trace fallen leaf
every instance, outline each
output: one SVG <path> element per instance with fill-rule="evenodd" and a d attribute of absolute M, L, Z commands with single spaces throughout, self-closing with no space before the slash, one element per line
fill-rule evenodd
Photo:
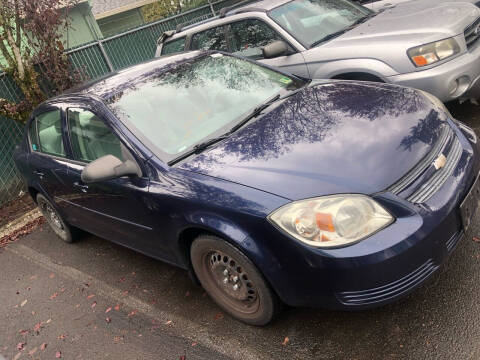
<path fill-rule="evenodd" d="M 120 305 L 118 304 L 113 308 L 117 311 L 121 310 L 120 309 Z"/>
<path fill-rule="evenodd" d="M 26 305 L 28 301 L 26 298 L 20 305 L 22 307 Z"/>
<path fill-rule="evenodd" d="M 59 351 L 57 351 L 55 355 L 56 358 L 61 358 L 61 352 Z"/>
<path fill-rule="evenodd" d="M 58 293 L 56 292 L 50 296 L 51 301 L 52 300 L 55 299 L 58 295 Z"/>
<path fill-rule="evenodd" d="M 169 320 L 164 324 L 169 325 L 173 323 L 171 322 L 173 321 Z"/>
<path fill-rule="evenodd" d="M 128 315 L 128 317 L 130 317 L 136 315 L 136 313 L 139 311 L 135 309 L 136 310 L 132 310 Z"/>
<path fill-rule="evenodd" d="M 29 355 L 32 356 L 35 354 L 38 349 L 38 347 L 37 347 L 33 348 L 33 349 L 29 351 Z"/>
<path fill-rule="evenodd" d="M 125 282 L 126 278 L 125 280 L 125 277 L 121 277 L 119 281 L 121 282 Z"/>
<path fill-rule="evenodd" d="M 90 299 L 96 296 L 93 294 L 90 295 L 89 296 L 88 294 L 87 299 Z"/>
<path fill-rule="evenodd" d="M 47 320 L 46 323 L 47 324 L 48 324 L 53 320 L 51 318 Z"/>
<path fill-rule="evenodd" d="M 112 322 L 111 321 L 111 318 L 108 317 L 104 320 L 108 323 Z"/>
<path fill-rule="evenodd" d="M 19 330 L 19 334 L 23 335 L 24 337 L 27 333 L 28 335 L 29 330 Z"/>
<path fill-rule="evenodd" d="M 36 332 L 40 332 L 38 331 L 42 328 L 43 324 L 44 323 L 40 322 L 36 324 L 35 323 L 33 330 Z"/>
<path fill-rule="evenodd" d="M 288 337 L 285 337 L 284 341 L 282 343 L 283 346 L 286 346 L 290 341 Z"/>
<path fill-rule="evenodd" d="M 21 357 L 22 353 L 23 352 L 18 352 L 20 353 L 17 353 L 13 359 L 13 360 L 17 360 Z"/>
<path fill-rule="evenodd" d="M 473 241 L 478 243 L 479 241 L 480 243 L 480 238 L 474 236 L 472 239 Z"/>
<path fill-rule="evenodd" d="M 16 350 L 23 350 L 23 349 L 26 344 L 25 342 L 20 342 L 22 343 L 18 343 L 16 348 L 18 349 Z"/>
<path fill-rule="evenodd" d="M 221 313 L 217 313 L 214 318 L 214 320 L 218 320 L 223 318 L 223 314 Z"/>
<path fill-rule="evenodd" d="M 111 311 L 112 309 L 112 307 L 110 307 L 106 309 L 105 313 L 107 313 Z"/>
<path fill-rule="evenodd" d="M 186 355 L 181 355 L 179 359 L 180 360 L 186 360 Z"/>
<path fill-rule="evenodd" d="M 189 297 L 190 296 L 190 292 L 188 290 L 185 294 L 185 297 Z"/>
<path fill-rule="evenodd" d="M 91 305 L 92 308 L 96 307 L 97 302 L 95 300 Z"/>
<path fill-rule="evenodd" d="M 40 347 L 40 351 L 41 349 L 42 351 L 46 349 L 47 345 L 47 343 L 42 343 Z"/>
<path fill-rule="evenodd" d="M 31 314 L 34 315 L 37 313 L 34 311 L 32 311 Z"/>
<path fill-rule="evenodd" d="M 130 291 L 126 290 L 121 294 L 124 296 L 126 296 L 129 292 Z"/>
<path fill-rule="evenodd" d="M 115 336 L 114 338 L 114 342 L 119 343 L 119 342 L 123 342 L 123 338 L 124 340 L 123 336 Z"/>
<path fill-rule="evenodd" d="M 63 340 L 66 339 L 67 335 L 66 334 L 62 334 L 58 336 L 58 340 L 59 339 Z"/>
<path fill-rule="evenodd" d="M 50 277 L 51 279 L 55 277 L 55 275 L 56 274 L 52 273 L 49 275 L 49 279 Z"/>
<path fill-rule="evenodd" d="M 32 275 L 30 278 L 30 280 L 34 280 L 37 279 L 38 276 L 36 275 Z"/>
<path fill-rule="evenodd" d="M 197 342 L 193 342 L 191 346 L 193 346 L 191 347 L 197 346 L 198 343 Z"/>

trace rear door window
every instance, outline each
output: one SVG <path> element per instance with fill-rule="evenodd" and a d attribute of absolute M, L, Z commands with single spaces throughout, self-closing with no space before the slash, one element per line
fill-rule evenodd
<path fill-rule="evenodd" d="M 213 50 L 228 51 L 228 46 L 227 46 L 225 26 L 219 26 L 197 33 L 193 35 L 190 47 L 191 50 Z"/>
<path fill-rule="evenodd" d="M 161 54 L 163 55 L 176 53 L 181 52 L 185 50 L 185 43 L 186 39 L 187 38 L 184 37 L 177 39 L 167 42 L 163 44 Z"/>
<path fill-rule="evenodd" d="M 60 110 L 58 108 L 57 110 L 46 112 L 39 115 L 35 118 L 30 129 L 30 139 L 32 146 L 32 150 L 41 152 L 46 154 L 64 157 L 66 156 L 62 135 L 61 114 Z"/>
<path fill-rule="evenodd" d="M 261 20 L 253 19 L 246 19 L 248 20 L 239 21 L 231 24 L 231 37 L 233 53 L 242 56 L 255 59 L 263 58 L 262 49 L 265 46 L 277 40 L 282 40 L 279 34 Z"/>

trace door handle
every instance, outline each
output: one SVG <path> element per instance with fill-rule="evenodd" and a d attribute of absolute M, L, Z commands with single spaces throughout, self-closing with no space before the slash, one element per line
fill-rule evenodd
<path fill-rule="evenodd" d="M 77 182 L 73 183 L 73 186 L 80 189 L 82 192 L 86 193 L 89 187 L 87 185 L 83 185 Z"/>
<path fill-rule="evenodd" d="M 34 171 L 33 173 L 38 176 L 39 176 L 40 179 L 43 179 L 44 175 L 45 177 L 44 173 L 43 173 L 39 171 Z"/>

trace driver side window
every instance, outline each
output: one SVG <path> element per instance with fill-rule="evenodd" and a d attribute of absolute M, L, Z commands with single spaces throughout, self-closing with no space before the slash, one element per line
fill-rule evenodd
<path fill-rule="evenodd" d="M 233 53 L 242 56 L 254 59 L 263 58 L 262 50 L 261 48 L 275 41 L 282 39 L 278 33 L 265 23 L 263 21 L 254 19 L 250 19 L 246 20 L 240 21 L 231 24 L 231 37 Z"/>
<path fill-rule="evenodd" d="M 74 159 L 83 162 L 91 162 L 105 155 L 113 155 L 123 161 L 125 160 L 122 150 L 122 145 L 119 139 L 103 121 L 103 120 L 90 111 L 79 108 L 69 108 L 67 112 L 67 121 L 71 140 Z"/>

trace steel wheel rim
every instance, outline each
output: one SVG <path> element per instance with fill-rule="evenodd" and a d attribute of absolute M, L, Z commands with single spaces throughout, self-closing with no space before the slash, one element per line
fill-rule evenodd
<path fill-rule="evenodd" d="M 256 312 L 260 305 L 260 301 L 258 292 L 253 281 L 249 276 L 244 267 L 241 263 L 231 256 L 217 250 L 212 250 L 204 255 L 202 263 L 206 275 L 213 288 L 215 295 L 221 298 L 223 302 L 236 311 L 246 314 L 251 314 Z"/>
<path fill-rule="evenodd" d="M 60 217 L 58 213 L 51 205 L 46 202 L 42 202 L 40 206 L 40 210 L 41 209 L 43 214 L 47 221 L 54 231 L 62 236 L 66 234 L 65 228 L 63 222 Z"/>

